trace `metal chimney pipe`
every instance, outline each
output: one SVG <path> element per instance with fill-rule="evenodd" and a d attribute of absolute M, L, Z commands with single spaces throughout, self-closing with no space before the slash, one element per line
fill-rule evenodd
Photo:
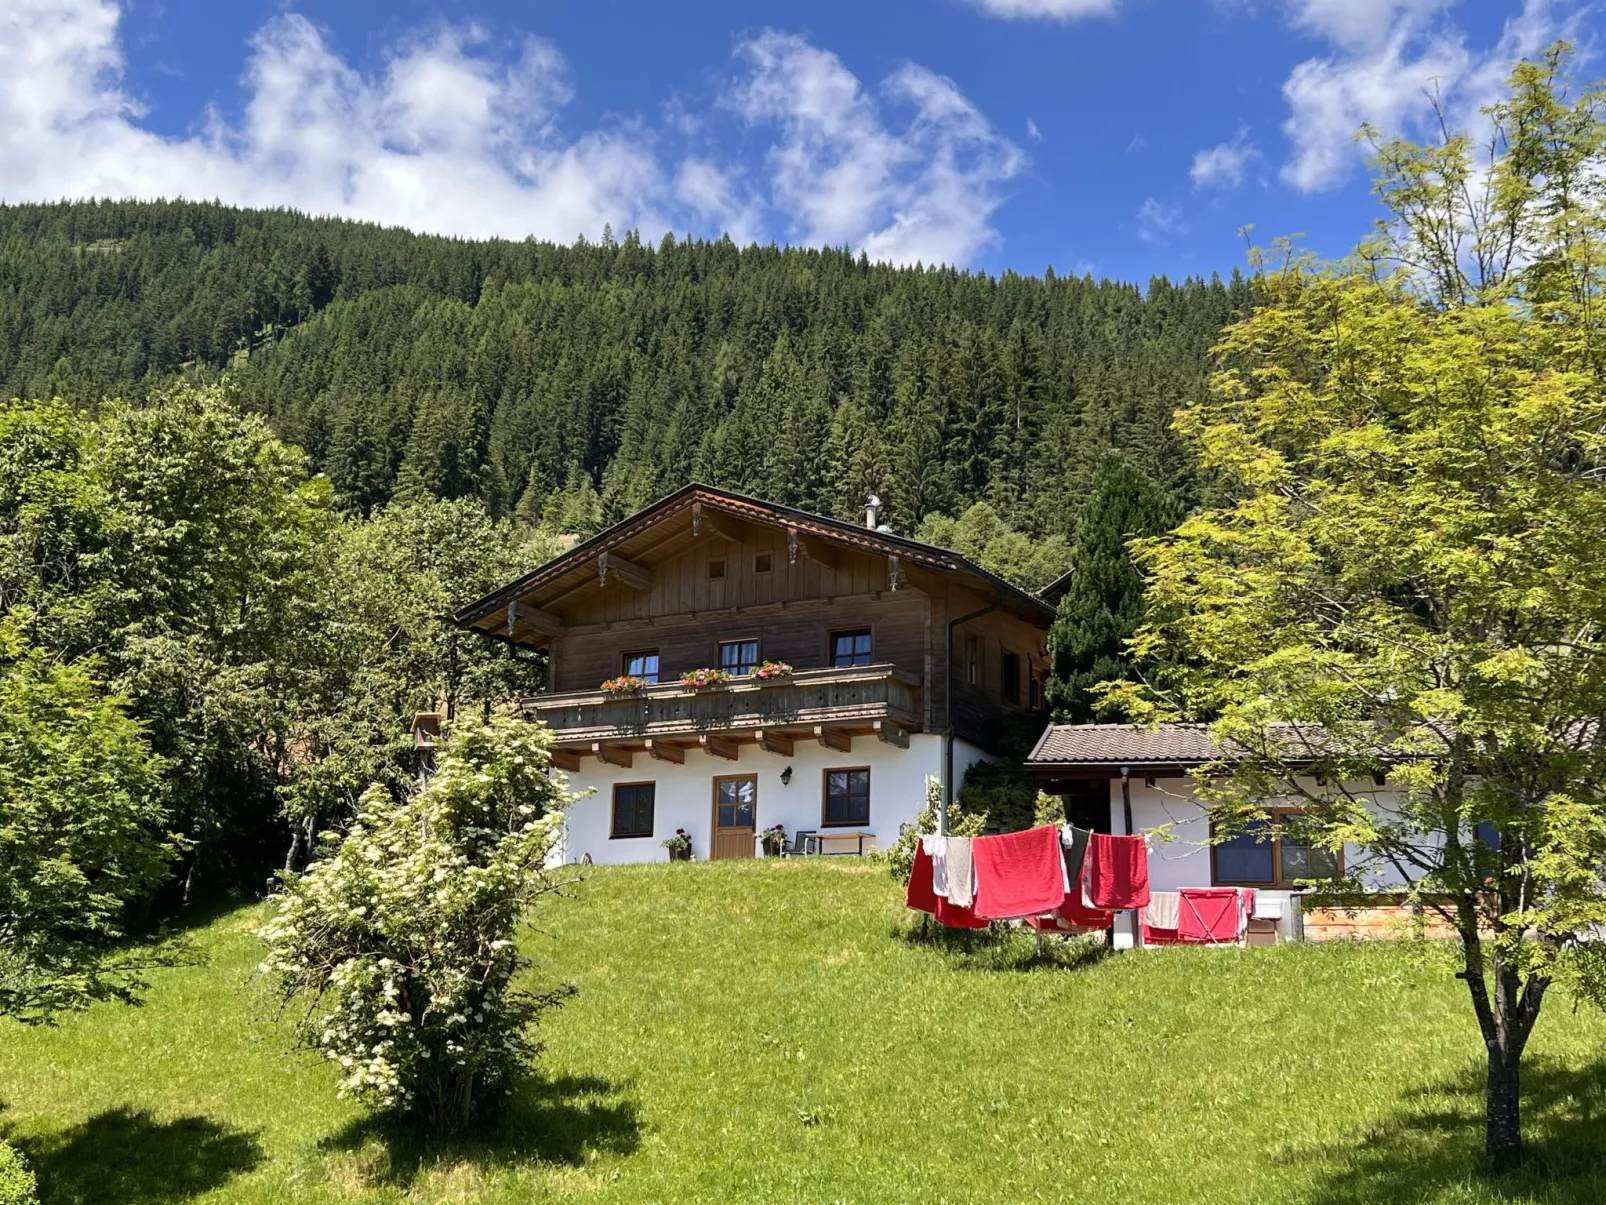
<path fill-rule="evenodd" d="M 878 526 L 878 510 L 881 505 L 881 501 L 877 495 L 871 494 L 867 500 L 866 527 L 870 530 L 876 530 Z"/>

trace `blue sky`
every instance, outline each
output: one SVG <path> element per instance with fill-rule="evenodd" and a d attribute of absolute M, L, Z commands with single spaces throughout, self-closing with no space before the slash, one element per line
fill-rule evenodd
<path fill-rule="evenodd" d="M 559 238 L 632 228 L 799 243 L 850 243 L 877 258 L 1038 273 L 1045 267 L 1130 279 L 1228 270 L 1245 262 L 1244 224 L 1261 240 L 1301 232 L 1323 254 L 1345 251 L 1377 214 L 1351 134 L 1362 121 L 1417 134 L 1428 112 L 1422 90 L 1436 85 L 1455 121 L 1473 125 L 1512 60 L 1566 34 L 1591 47 L 1600 16 L 1574 0 L 865 0 L 710 0 L 683 8 L 638 0 L 460 0 L 267 3 L 167 0 L 10 0 L 0 17 L 0 192 L 8 201 L 86 195 L 215 196 L 240 204 L 286 204 L 440 232 Z"/>

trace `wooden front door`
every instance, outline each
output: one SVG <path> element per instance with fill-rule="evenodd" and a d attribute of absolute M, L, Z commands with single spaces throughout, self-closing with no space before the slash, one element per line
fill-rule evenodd
<path fill-rule="evenodd" d="M 752 775 L 717 776 L 714 780 L 714 804 L 712 855 L 713 859 L 734 858 L 752 858 L 755 852 L 757 776 Z"/>

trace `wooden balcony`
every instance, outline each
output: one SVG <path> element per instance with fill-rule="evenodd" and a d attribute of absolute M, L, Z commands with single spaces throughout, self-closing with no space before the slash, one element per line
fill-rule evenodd
<path fill-rule="evenodd" d="M 769 681 L 741 677 L 722 687 L 695 689 L 676 682 L 654 685 L 635 695 L 615 696 L 596 690 L 534 696 L 521 701 L 526 716 L 546 722 L 557 738 L 559 766 L 573 771 L 587 755 L 628 767 L 637 753 L 680 764 L 689 749 L 735 760 L 739 743 L 755 742 L 770 752 L 791 757 L 795 741 L 812 740 L 847 753 L 855 736 L 873 736 L 888 743 L 907 747 L 909 733 L 919 728 L 922 707 L 920 679 L 888 663 L 858 667 L 801 670 L 786 678 Z"/>

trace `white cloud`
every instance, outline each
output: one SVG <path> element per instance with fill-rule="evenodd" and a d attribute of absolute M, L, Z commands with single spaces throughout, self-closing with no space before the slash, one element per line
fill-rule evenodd
<path fill-rule="evenodd" d="M 1043 19 L 1066 21 L 1113 14 L 1121 0 L 970 0 L 974 5 L 989 15 L 1005 19 Z"/>
<path fill-rule="evenodd" d="M 1027 134 L 1029 140 L 1034 141 L 1043 141 L 1043 135 L 1040 129 L 1032 118 L 1029 115 L 1026 120 Z"/>
<path fill-rule="evenodd" d="M 1197 189 L 1232 189 L 1241 186 L 1249 167 L 1258 161 L 1261 152 L 1248 140 L 1249 128 L 1243 125 L 1233 140 L 1199 151 L 1195 154 L 1189 175 Z"/>
<path fill-rule="evenodd" d="M 333 50 L 317 26 L 292 12 L 266 22 L 252 40 L 242 77 L 247 101 L 237 117 L 206 111 L 193 135 L 166 138 L 143 127 L 139 105 L 124 89 L 117 0 L 12 0 L 0 10 L 0 195 L 11 201 L 68 197 L 214 197 L 244 206 L 284 205 L 435 232 L 561 239 L 639 227 L 649 239 L 672 227 L 753 242 L 782 231 L 815 242 L 850 242 L 877 258 L 963 264 L 998 236 L 990 220 L 1026 160 L 949 80 L 915 65 L 904 66 L 872 96 L 835 56 L 799 38 L 769 32 L 738 48 L 745 74 L 732 91 L 744 122 L 773 132 L 761 168 L 731 161 L 680 97 L 670 98 L 656 131 L 630 121 L 576 133 L 564 131 L 561 118 L 575 88 L 561 52 L 543 39 L 494 40 L 479 26 L 439 23 L 394 42 L 372 74 L 358 71 Z M 894 129 L 883 109 L 906 115 Z"/>
<path fill-rule="evenodd" d="M 571 92 L 563 59 L 548 43 L 530 37 L 509 60 L 486 54 L 486 36 L 476 28 L 443 26 L 393 47 L 380 75 L 365 78 L 333 52 L 312 22 L 293 14 L 269 21 L 254 37 L 244 75 L 249 99 L 237 126 L 210 113 L 202 134 L 164 139 L 138 125 L 138 109 L 121 90 L 116 6 L 106 0 L 15 0 L 8 18 L 0 18 L 0 174 L 8 200 L 70 196 L 205 196 L 246 205 L 285 205 L 430 230 L 472 235 L 539 236 L 567 240 L 603 225 L 662 227 L 654 199 L 662 194 L 661 174 L 649 147 L 629 132 L 595 131 L 567 141 L 556 137 L 550 123 Z"/>
<path fill-rule="evenodd" d="M 1279 175 L 1286 184 L 1302 192 L 1324 191 L 1343 184 L 1363 159 L 1354 142 L 1356 131 L 1367 122 L 1387 132 L 1414 132 L 1431 113 L 1429 94 L 1440 95 L 1456 127 L 1480 125 L 1479 107 L 1498 96 L 1511 62 L 1536 52 L 1562 32 L 1551 0 L 1526 0 L 1521 13 L 1507 21 L 1496 44 L 1481 52 L 1469 47 L 1464 34 L 1442 16 L 1453 0 L 1285 0 L 1291 21 L 1301 29 L 1333 42 L 1335 53 L 1298 63 L 1282 87 L 1290 111 L 1283 127 L 1292 147 Z"/>
<path fill-rule="evenodd" d="M 1139 236 L 1143 241 L 1164 245 L 1174 238 L 1188 233 L 1189 229 L 1180 204 L 1161 202 L 1149 196 L 1139 208 L 1137 215 Z"/>
<path fill-rule="evenodd" d="M 1025 156 L 1014 143 L 1000 135 L 951 80 L 911 63 L 883 82 L 880 93 L 888 108 L 913 111 L 902 130 L 890 128 L 877 101 L 837 57 L 796 36 L 768 30 L 737 49 L 748 70 L 729 90 L 725 102 L 748 124 L 778 126 L 780 136 L 768 152 L 769 204 L 787 218 L 793 234 L 805 243 L 854 243 L 874 258 L 896 262 L 963 263 L 999 237 L 989 221 L 1004 199 L 1003 187 L 1025 167 Z"/>

